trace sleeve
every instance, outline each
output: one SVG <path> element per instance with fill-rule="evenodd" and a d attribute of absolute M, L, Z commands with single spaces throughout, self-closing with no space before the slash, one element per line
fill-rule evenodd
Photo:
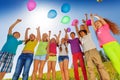
<path fill-rule="evenodd" d="M 24 41 L 20 40 L 18 41 L 18 45 L 22 44 L 23 42 Z"/>
<path fill-rule="evenodd" d="M 77 38 L 79 43 L 80 44 L 81 44 L 81 40 Z"/>
<path fill-rule="evenodd" d="M 70 43 L 71 41 L 72 40 L 68 39 L 67 43 Z"/>
<path fill-rule="evenodd" d="M 109 28 L 109 25 L 108 24 L 104 24 L 104 28 Z"/>
<path fill-rule="evenodd" d="M 12 34 L 8 34 L 7 37 L 8 40 L 10 38 L 14 36 Z"/>

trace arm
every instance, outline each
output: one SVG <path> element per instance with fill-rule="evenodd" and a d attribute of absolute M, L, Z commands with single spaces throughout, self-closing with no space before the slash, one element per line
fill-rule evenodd
<path fill-rule="evenodd" d="M 75 24 L 75 28 L 78 38 L 80 38 L 80 36 L 78 32 L 79 32 L 78 26 L 76 25 Z"/>
<path fill-rule="evenodd" d="M 25 32 L 25 41 L 28 40 L 28 30 L 30 30 L 30 28 L 27 28 Z"/>
<path fill-rule="evenodd" d="M 95 28 L 94 19 L 94 18 L 92 14 L 90 14 L 91 22 L 92 25 L 95 31 L 98 29 Z"/>
<path fill-rule="evenodd" d="M 107 23 L 101 16 L 95 15 L 94 16 L 94 17 L 98 17 L 98 18 L 102 23 L 103 24 L 107 24 Z"/>
<path fill-rule="evenodd" d="M 87 32 L 88 34 L 90 32 L 85 20 L 83 18 L 82 22 L 84 23 L 84 28 Z"/>
<path fill-rule="evenodd" d="M 56 42 L 59 43 L 60 35 L 61 35 L 61 31 L 59 31 L 58 37 L 57 35 L 53 35 L 56 37 Z"/>
<path fill-rule="evenodd" d="M 22 21 L 21 19 L 17 19 L 10 27 L 8 31 L 8 34 L 12 34 L 12 31 L 16 24 L 17 24 Z"/>
<path fill-rule="evenodd" d="M 64 29 L 65 33 L 65 39 L 68 41 L 69 38 L 67 33 L 67 29 Z"/>
<path fill-rule="evenodd" d="M 41 41 L 41 36 L 40 31 L 40 27 L 39 27 L 35 30 L 37 30 L 37 38 L 35 38 L 39 41 Z"/>

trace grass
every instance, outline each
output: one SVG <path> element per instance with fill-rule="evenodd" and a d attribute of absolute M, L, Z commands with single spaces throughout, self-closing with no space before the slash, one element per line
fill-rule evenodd
<path fill-rule="evenodd" d="M 105 67 L 110 76 L 110 79 L 113 80 L 120 80 L 120 74 L 119 76 L 113 67 L 111 63 L 112 62 L 104 62 Z M 70 80 L 74 80 L 74 75 L 73 68 L 72 68 L 68 70 L 70 71 L 69 72 Z M 62 80 L 60 71 L 57 71 L 56 74 L 56 80 Z M 80 80 L 83 80 L 81 69 L 82 68 L 79 68 L 79 72 Z M 96 69 L 95 68 L 96 76 L 97 80 L 100 80 L 99 74 L 98 73 Z M 43 76 L 43 80 L 46 80 L 46 72 Z M 6 80 L 12 80 L 10 79 L 3 79 Z M 31 77 L 29 77 L 29 80 L 31 80 Z M 21 78 L 18 80 L 23 80 Z M 52 79 L 51 78 L 51 80 L 52 80 Z"/>

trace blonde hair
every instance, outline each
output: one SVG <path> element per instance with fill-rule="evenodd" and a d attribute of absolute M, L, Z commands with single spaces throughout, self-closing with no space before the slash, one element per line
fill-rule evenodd
<path fill-rule="evenodd" d="M 105 18 L 104 17 L 105 22 L 109 25 L 109 27 L 113 34 L 117 35 L 120 34 L 120 29 L 117 24 Z"/>

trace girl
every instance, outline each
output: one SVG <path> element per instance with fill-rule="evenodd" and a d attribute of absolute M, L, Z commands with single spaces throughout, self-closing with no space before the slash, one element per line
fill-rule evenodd
<path fill-rule="evenodd" d="M 61 71 L 62 76 L 62 80 L 69 80 L 69 76 L 68 67 L 69 60 L 68 53 L 68 44 L 66 40 L 64 39 L 66 38 L 62 38 L 61 41 L 61 43 L 59 45 L 59 55 L 58 60 Z"/>
<path fill-rule="evenodd" d="M 97 15 L 92 15 L 91 13 L 90 17 L 91 15 L 92 25 L 93 27 L 96 32 L 97 37 L 100 45 L 102 47 L 106 54 L 108 56 L 117 72 L 120 74 L 120 54 L 119 49 L 120 51 L 120 46 L 116 39 L 111 35 L 110 30 L 111 30 L 113 34 L 120 34 L 120 31 L 117 25 L 114 23 L 106 19 L 104 19 L 101 17 Z M 94 22 L 94 17 L 97 17 L 98 19 L 98 20 Z"/>
<path fill-rule="evenodd" d="M 51 80 L 56 80 L 56 76 L 55 71 L 56 73 L 55 69 L 57 57 L 56 55 L 57 53 L 57 46 L 59 42 L 60 34 L 61 36 L 61 31 L 59 31 L 59 35 L 58 36 L 54 35 L 56 38 L 57 39 L 53 38 L 51 39 L 49 43 L 49 48 L 48 61 L 48 67 L 47 80 L 50 80 L 50 73 L 52 69 L 52 77 L 53 79 Z"/>
<path fill-rule="evenodd" d="M 32 80 L 36 80 L 37 72 L 38 72 L 38 76 L 39 80 L 42 80 L 43 70 L 46 60 L 47 52 L 48 43 L 49 41 L 47 33 L 43 33 L 42 38 L 41 39 L 41 34 L 39 35 L 40 37 L 40 41 L 35 55 L 34 60 L 34 67 L 32 75 Z M 49 33 L 50 35 L 50 32 Z M 39 70 L 40 71 L 38 71 L 38 70 Z"/>
<path fill-rule="evenodd" d="M 0 80 L 2 80 L 6 73 L 10 73 L 12 69 L 14 56 L 16 55 L 16 52 L 18 45 L 22 44 L 23 41 L 20 41 L 16 40 L 20 37 L 20 33 L 18 32 L 16 32 L 12 33 L 13 28 L 19 23 L 23 20 L 19 19 L 17 19 L 16 22 L 13 23 L 10 27 L 8 31 L 7 40 L 2 49 L 0 52 Z"/>
<path fill-rule="evenodd" d="M 16 67 L 12 80 L 18 80 L 19 77 L 21 73 L 23 67 L 24 67 L 23 74 L 22 73 L 23 79 L 21 80 L 28 80 L 29 73 L 30 67 L 32 63 L 33 59 L 34 51 L 35 46 L 36 46 L 39 39 L 39 35 L 38 37 L 39 33 L 39 26 L 37 29 L 37 39 L 34 34 L 30 34 L 29 39 L 28 36 L 28 30 L 30 30 L 30 28 L 28 28 L 26 29 L 25 38 L 25 46 L 23 50 L 21 55 L 19 57 L 17 61 Z"/>
<path fill-rule="evenodd" d="M 87 13 L 86 15 L 86 22 L 84 19 L 83 22 L 84 23 L 81 27 L 80 25 L 81 30 L 78 32 L 78 26 L 77 25 L 75 26 L 76 30 L 76 32 L 77 32 L 79 37 L 82 42 L 82 46 L 85 56 L 86 61 L 87 63 L 88 71 L 90 76 L 90 80 L 95 80 L 96 78 L 94 70 L 94 66 L 96 65 L 96 66 L 101 78 L 101 80 L 110 80 L 109 76 L 106 70 L 105 69 L 100 56 L 98 51 L 97 50 L 94 42 L 92 38 L 91 34 L 87 25 L 86 26 L 87 17 Z"/>

